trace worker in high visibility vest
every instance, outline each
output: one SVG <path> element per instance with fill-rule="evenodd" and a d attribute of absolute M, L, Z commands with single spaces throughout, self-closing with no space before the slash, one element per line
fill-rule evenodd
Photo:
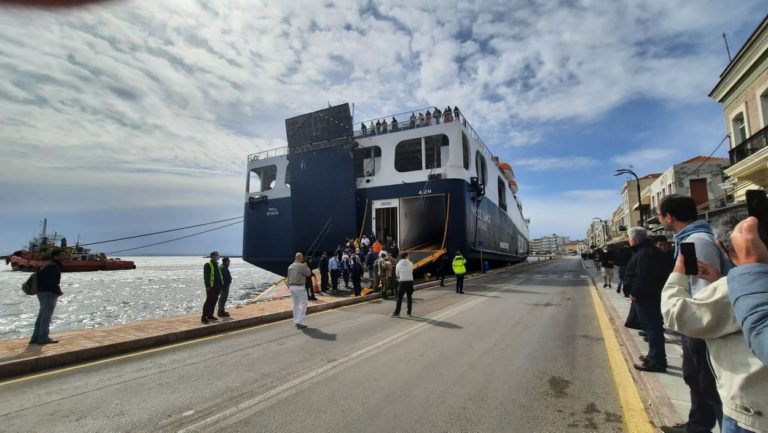
<path fill-rule="evenodd" d="M 212 320 L 219 320 L 213 314 L 221 290 L 224 286 L 224 278 L 218 264 L 219 254 L 216 250 L 210 253 L 210 261 L 204 265 L 204 284 L 206 288 L 206 299 L 203 308 L 201 322 L 206 325 Z"/>
<path fill-rule="evenodd" d="M 456 254 L 453 260 L 452 265 L 453 270 L 456 277 L 456 293 L 464 294 L 463 289 L 464 277 L 466 273 L 466 260 L 459 250 Z"/>

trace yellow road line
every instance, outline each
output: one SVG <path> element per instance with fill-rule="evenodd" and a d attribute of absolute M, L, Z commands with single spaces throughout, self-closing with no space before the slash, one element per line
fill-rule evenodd
<path fill-rule="evenodd" d="M 624 431 L 630 433 L 652 433 L 654 430 L 628 367 L 606 313 L 597 294 L 595 285 L 591 284 L 589 289 L 592 296 L 593 304 L 603 336 L 614 383 L 617 389 L 623 414 Z"/>

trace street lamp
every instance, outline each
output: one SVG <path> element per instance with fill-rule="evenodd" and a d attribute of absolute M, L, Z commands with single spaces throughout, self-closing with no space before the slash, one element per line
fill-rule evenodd
<path fill-rule="evenodd" d="M 639 224 L 640 228 L 644 226 L 643 210 L 642 205 L 641 198 L 640 183 L 637 174 L 633 171 L 629 169 L 617 169 L 614 176 L 618 176 L 628 174 L 634 177 L 636 181 L 638 200 L 638 206 L 640 219 Z"/>

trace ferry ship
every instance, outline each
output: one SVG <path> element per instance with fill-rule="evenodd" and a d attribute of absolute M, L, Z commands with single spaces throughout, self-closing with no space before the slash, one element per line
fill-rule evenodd
<path fill-rule="evenodd" d="M 471 267 L 477 268 L 487 261 L 492 266 L 524 261 L 529 252 L 529 232 L 512 167 L 493 155 L 462 113 L 433 117 L 429 122 L 415 118 L 417 113 L 436 110 L 432 107 L 382 117 L 388 124 L 377 129 L 373 121 L 364 121 L 365 128 L 355 129 L 348 104 L 342 104 L 285 120 L 288 146 L 248 155 L 244 212 L 243 259 L 251 264 L 283 276 L 297 251 L 317 258 L 323 251 L 332 252 L 348 238 L 359 238 L 364 234 L 382 241 L 390 235 L 402 253 L 407 251 L 416 268 L 426 269 L 446 253 L 452 258 L 458 250 L 467 258 Z"/>

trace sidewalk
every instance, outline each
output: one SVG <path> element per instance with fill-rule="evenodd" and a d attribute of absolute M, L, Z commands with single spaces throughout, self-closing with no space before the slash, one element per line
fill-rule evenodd
<path fill-rule="evenodd" d="M 624 322 L 629 312 L 630 302 L 622 293 L 615 293 L 618 280 L 618 270 L 614 269 L 613 288 L 603 288 L 602 275 L 595 268 L 592 260 L 586 261 L 581 260 L 595 284 L 595 288 L 612 323 L 618 340 L 623 349 L 623 353 L 629 369 L 637 385 L 647 407 L 651 419 L 657 427 L 667 425 L 673 425 L 687 420 L 690 407 L 689 389 L 682 378 L 682 350 L 679 338 L 667 339 L 665 346 L 668 362 L 667 373 L 651 373 L 638 371 L 631 366 L 635 363 L 639 363 L 638 356 L 647 353 L 648 344 L 639 335 L 637 330 L 633 330 L 625 327 Z"/>
<path fill-rule="evenodd" d="M 206 325 L 201 325 L 199 312 L 181 316 L 141 321 L 128 324 L 76 330 L 51 334 L 60 343 L 41 346 L 28 344 L 28 338 L 0 341 L 0 379 L 7 378 L 106 357 L 133 352 L 153 347 L 171 344 L 224 332 L 292 318 L 292 303 L 289 297 L 240 306 L 229 309 L 231 316 Z M 355 298 L 351 291 L 341 290 L 332 294 L 320 293 L 317 301 L 310 301 L 307 312 L 309 314 L 381 298 L 381 293 L 375 293 Z M 522 263 L 512 268 L 499 268 L 488 273 L 504 272 L 513 269 L 526 269 L 537 264 Z M 432 287 L 440 283 L 435 279 L 415 285 L 416 290 Z M 451 276 L 446 282 L 453 280 Z"/>

